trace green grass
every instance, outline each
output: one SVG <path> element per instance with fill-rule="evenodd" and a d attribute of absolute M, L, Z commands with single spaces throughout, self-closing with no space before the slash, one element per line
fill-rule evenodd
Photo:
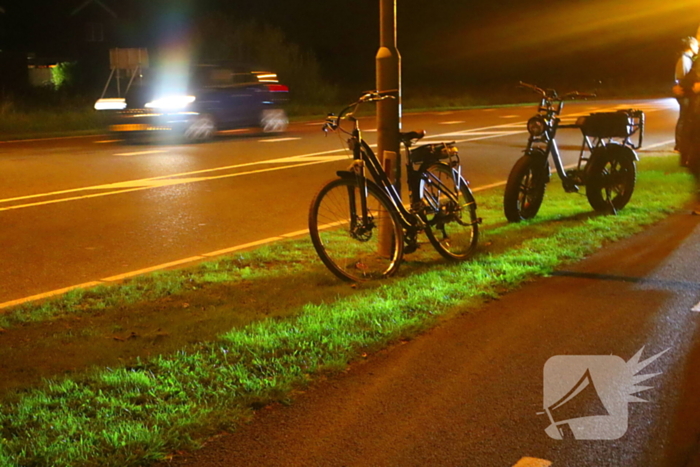
<path fill-rule="evenodd" d="M 540 216 L 532 221 L 516 225 L 504 223 L 500 203 L 501 190 L 478 193 L 479 214 L 485 218 L 481 254 L 471 262 L 453 264 L 438 261 L 428 265 L 418 257 L 404 264 L 397 278 L 359 287 L 347 295 L 306 305 L 286 319 L 267 319 L 224 333 L 219 338 L 151 359 L 142 359 L 120 367 L 94 369 L 7 397 L 0 411 L 0 466 L 118 466 L 143 465 L 154 459 L 163 459 L 175 450 L 195 447 L 218 430 L 231 429 L 251 416 L 254 409 L 270 402 L 289 399 L 291 390 L 302 386 L 319 373 L 339 370 L 362 355 L 411 337 L 451 315 L 476 310 L 483 300 L 498 296 L 532 278 L 548 274 L 554 267 L 586 257 L 607 243 L 631 235 L 688 203 L 693 186 L 691 178 L 677 167 L 676 158 L 650 158 L 642 162 L 638 185 L 631 204 L 616 216 L 593 216 L 583 196 L 566 195 L 552 183 Z M 95 310 L 117 305 L 123 301 L 146 300 L 163 293 L 173 294 L 211 282 L 263 281 L 270 274 L 291 277 L 317 266 L 309 262 L 313 254 L 307 242 L 297 241 L 202 265 L 186 271 L 172 271 L 128 282 L 125 286 L 80 292 L 51 302 L 58 314 L 66 313 L 90 300 Z M 41 319 L 47 319 L 53 312 L 46 312 Z"/>
<path fill-rule="evenodd" d="M 68 110 L 60 112 L 43 110 L 28 112 L 18 111 L 0 112 L 0 138 L 11 139 L 22 139 L 32 137 L 46 137 L 70 134 L 74 135 L 81 134 L 91 134 L 103 131 L 106 126 L 103 116 L 93 110 Z"/>

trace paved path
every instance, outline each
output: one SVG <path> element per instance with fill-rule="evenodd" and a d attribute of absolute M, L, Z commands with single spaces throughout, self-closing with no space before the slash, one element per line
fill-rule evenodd
<path fill-rule="evenodd" d="M 203 450 L 174 459 L 174 466 L 462 466 L 562 466 L 700 466 L 700 338 L 696 333 L 700 314 L 691 310 L 700 300 L 700 217 L 685 214 L 674 216 L 639 235 L 612 245 L 582 262 L 566 268 L 485 305 L 479 312 L 447 321 L 426 334 L 355 364 L 345 373 L 322 382 L 297 397 L 290 407 L 275 406 L 261 410 L 254 421 L 239 431 L 213 439 Z M 641 384 L 652 388 L 637 395 L 650 402 L 629 404 L 628 429 L 619 440 L 552 440 L 544 431 L 550 422 L 543 408 L 543 368 L 550 357 L 561 355 L 620 356 L 626 363 L 643 347 L 642 360 L 669 349 L 640 373 L 663 373 Z"/>

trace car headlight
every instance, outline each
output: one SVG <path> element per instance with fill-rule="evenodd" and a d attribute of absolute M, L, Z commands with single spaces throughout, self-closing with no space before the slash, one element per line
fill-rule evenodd
<path fill-rule="evenodd" d="M 531 136 L 537 137 L 543 134 L 547 128 L 547 124 L 543 116 L 539 115 L 533 116 L 535 117 L 530 118 L 527 124 L 527 129 Z"/>
<path fill-rule="evenodd" d="M 94 110 L 122 110 L 126 108 L 126 102 L 124 98 L 100 98 L 94 105 Z"/>
<path fill-rule="evenodd" d="M 156 99 L 152 101 L 145 104 L 145 108 L 149 108 L 165 110 L 176 110 L 184 108 L 195 101 L 195 96 L 189 96 L 181 95 L 179 96 L 168 96 Z"/>

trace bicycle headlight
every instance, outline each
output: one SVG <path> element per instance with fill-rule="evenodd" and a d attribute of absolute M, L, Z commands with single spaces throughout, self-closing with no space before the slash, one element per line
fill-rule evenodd
<path fill-rule="evenodd" d="M 527 129 L 531 136 L 536 137 L 542 135 L 545 131 L 547 127 L 546 121 L 545 121 L 544 117 L 540 115 L 533 116 L 535 117 L 530 118 L 527 124 Z"/>

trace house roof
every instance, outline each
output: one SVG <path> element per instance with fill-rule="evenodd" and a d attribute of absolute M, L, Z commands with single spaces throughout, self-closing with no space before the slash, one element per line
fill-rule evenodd
<path fill-rule="evenodd" d="M 117 14 L 102 1 L 100 0 L 87 0 L 84 2 L 71 13 L 71 17 L 77 14 L 89 5 L 93 3 L 98 5 L 114 18 L 117 18 Z"/>

